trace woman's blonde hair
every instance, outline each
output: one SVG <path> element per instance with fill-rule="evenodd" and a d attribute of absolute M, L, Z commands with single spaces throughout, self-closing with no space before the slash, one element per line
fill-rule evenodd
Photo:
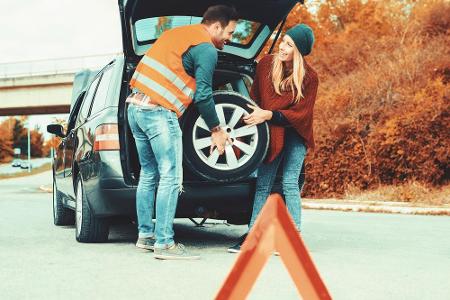
<path fill-rule="evenodd" d="M 293 60 L 293 68 L 291 73 L 286 76 L 285 71 L 285 66 L 278 56 L 277 54 L 273 59 L 271 77 L 272 75 L 272 81 L 274 85 L 275 92 L 279 95 L 283 92 L 290 90 L 292 91 L 293 99 L 293 103 L 298 103 L 303 96 L 302 91 L 302 85 L 305 74 L 304 60 L 298 49 L 294 45 Z"/>

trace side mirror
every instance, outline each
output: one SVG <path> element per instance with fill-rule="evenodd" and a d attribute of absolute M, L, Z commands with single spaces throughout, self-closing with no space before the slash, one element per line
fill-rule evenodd
<path fill-rule="evenodd" d="M 47 132 L 54 134 L 59 137 L 63 138 L 67 135 L 64 134 L 64 130 L 62 125 L 58 124 L 50 124 L 48 125 L 47 126 Z"/>

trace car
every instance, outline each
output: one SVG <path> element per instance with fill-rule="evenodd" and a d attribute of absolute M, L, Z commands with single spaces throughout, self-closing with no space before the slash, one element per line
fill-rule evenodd
<path fill-rule="evenodd" d="M 23 169 L 32 169 L 32 164 L 27 161 L 22 161 L 20 164 L 20 168 Z"/>
<path fill-rule="evenodd" d="M 74 76 L 72 88 L 72 96 L 71 100 L 70 111 L 72 111 L 75 104 L 81 93 L 85 91 L 87 86 L 92 82 L 93 78 L 97 75 L 100 70 L 96 70 L 84 69 L 74 74 Z"/>
<path fill-rule="evenodd" d="M 11 166 L 14 167 L 20 167 L 22 162 L 22 160 L 20 159 L 15 159 L 11 162 Z"/>
<path fill-rule="evenodd" d="M 91 78 L 85 88 L 78 92 L 76 99 L 72 104 L 66 130 L 59 124 L 49 124 L 46 130 L 62 138 L 54 156 L 53 169 L 53 217 L 55 225 L 75 225 L 75 237 L 78 242 L 107 242 L 110 222 L 115 217 L 136 218 L 135 199 L 140 170 L 136 146 L 128 124 L 125 99 L 130 94 L 129 81 L 141 57 L 164 30 L 178 26 L 201 22 L 201 16 L 208 6 L 216 4 L 213 0 L 197 1 L 170 0 L 162 2 L 137 0 L 118 0 L 122 27 L 123 55 L 119 55 Z M 240 119 L 251 112 L 247 104 L 255 104 L 248 96 L 256 65 L 255 60 L 273 33 L 298 1 L 249 0 L 227 1 L 236 7 L 242 19 L 238 23 L 235 38 L 220 52 L 213 82 L 215 104 L 222 126 L 226 128 L 235 142 L 223 156 L 210 155 L 208 149 L 210 141 L 207 129 L 195 106 L 191 105 L 179 120 L 183 132 L 184 172 L 183 191 L 179 198 L 176 214 L 176 218 L 212 218 L 224 220 L 231 224 L 247 224 L 251 214 L 256 175 L 255 171 L 264 158 L 268 149 L 269 133 L 266 122 L 250 129 Z"/>

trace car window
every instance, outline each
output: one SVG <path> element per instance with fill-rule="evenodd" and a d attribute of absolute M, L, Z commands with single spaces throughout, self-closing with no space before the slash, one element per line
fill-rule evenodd
<path fill-rule="evenodd" d="M 83 99 L 86 92 L 82 92 L 79 97 L 75 102 L 71 111 L 68 118 L 65 130 L 66 133 L 73 129 L 75 125 L 81 104 L 82 99 Z"/>
<path fill-rule="evenodd" d="M 87 119 L 91 105 L 93 97 L 95 93 L 100 77 L 97 77 L 92 83 L 90 86 L 84 99 L 76 122 L 77 126 L 84 122 Z"/>
<path fill-rule="evenodd" d="M 107 98 L 108 91 L 111 81 L 113 67 L 110 67 L 104 71 L 99 84 L 94 98 L 90 115 L 94 115 L 105 107 L 106 98 Z"/>
<path fill-rule="evenodd" d="M 142 45 L 155 40 L 165 31 L 173 28 L 193 24 L 200 24 L 203 17 L 185 16 L 162 16 L 160 17 L 155 17 L 143 19 L 136 21 L 135 26 L 136 36 L 138 44 Z M 235 33 L 230 43 L 239 46 L 244 46 L 250 43 L 255 35 L 261 27 L 261 24 L 256 22 L 241 19 L 237 21 Z"/>
<path fill-rule="evenodd" d="M 137 39 L 138 42 L 146 42 L 154 40 L 160 37 L 163 32 L 170 29 L 191 24 L 200 24 L 202 17 L 182 16 L 162 16 L 160 17 L 155 17 L 138 20 L 135 24 L 135 27 Z"/>

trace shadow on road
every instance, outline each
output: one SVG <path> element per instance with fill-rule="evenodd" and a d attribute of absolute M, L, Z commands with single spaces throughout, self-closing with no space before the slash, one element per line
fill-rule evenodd
<path fill-rule="evenodd" d="M 176 241 L 184 244 L 188 246 L 199 248 L 210 247 L 224 248 L 229 247 L 232 243 L 236 242 L 237 238 L 244 233 L 246 226 L 237 226 L 231 225 L 215 220 L 208 220 L 203 227 L 197 227 L 187 219 L 175 220 L 174 228 Z M 135 243 L 137 238 L 137 228 L 135 224 L 129 222 L 117 224 L 111 224 L 108 243 Z M 72 227 L 64 227 L 67 228 L 74 228 Z"/>

